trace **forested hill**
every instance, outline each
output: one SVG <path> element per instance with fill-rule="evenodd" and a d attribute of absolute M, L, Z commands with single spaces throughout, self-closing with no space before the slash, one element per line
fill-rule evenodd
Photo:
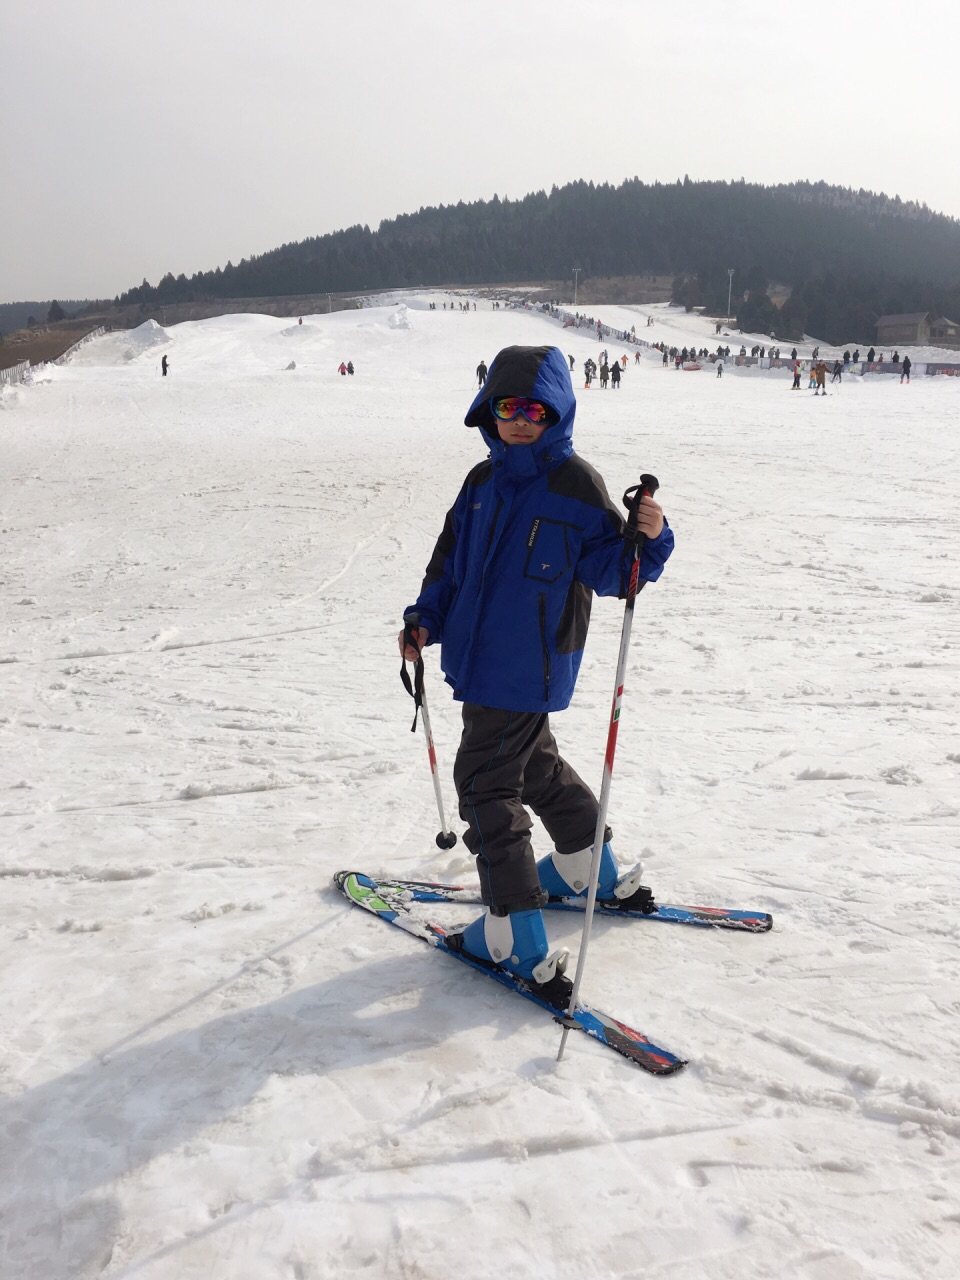
<path fill-rule="evenodd" d="M 807 182 L 767 187 L 742 181 L 646 184 L 634 179 L 617 186 L 578 182 L 515 200 L 502 199 L 427 208 L 382 222 L 375 232 L 362 225 L 289 245 L 191 277 L 167 275 L 154 287 L 145 282 L 121 296 L 120 301 L 152 303 L 208 297 L 222 298 L 383 289 L 407 286 L 567 280 L 578 266 L 582 277 L 671 274 L 691 281 L 696 303 L 725 310 L 729 268 L 734 268 L 737 293 L 778 281 L 793 288 L 839 277 L 892 285 L 895 303 L 905 285 L 903 309 L 942 309 L 960 286 L 960 222 L 900 198 Z"/>

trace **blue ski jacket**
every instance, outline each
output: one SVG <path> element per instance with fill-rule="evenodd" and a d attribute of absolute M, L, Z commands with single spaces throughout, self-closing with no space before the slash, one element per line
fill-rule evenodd
<path fill-rule="evenodd" d="M 536 713 L 563 710 L 571 700 L 583 654 L 593 594 L 626 597 L 631 556 L 623 541 L 623 519 L 611 502 L 601 475 L 573 451 L 572 433 L 576 404 L 566 359 L 557 347 L 515 347 L 500 351 L 465 418 L 466 425 L 479 427 L 491 455 L 469 472 L 435 546 L 417 601 L 405 611 L 404 619 L 429 628 L 429 643 L 441 643 L 441 666 L 456 699 L 507 710 Z M 499 437 L 489 401 L 502 396 L 526 396 L 546 403 L 559 418 L 534 444 L 507 446 Z M 660 536 L 642 546 L 640 578 L 656 582 L 675 542 L 666 523 Z"/>

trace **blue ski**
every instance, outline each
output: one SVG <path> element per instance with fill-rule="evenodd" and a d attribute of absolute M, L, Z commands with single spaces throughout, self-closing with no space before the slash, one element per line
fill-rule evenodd
<path fill-rule="evenodd" d="M 381 881 L 359 872 L 339 871 L 334 877 L 334 882 L 349 902 L 392 924 L 485 975 L 549 1012 L 559 1021 L 564 1015 L 564 1010 L 559 1010 L 537 992 L 536 985 L 499 968 L 486 965 L 463 952 L 452 949 L 446 942 L 447 930 L 437 923 L 419 920 L 410 910 L 412 899 L 403 882 Z M 616 1019 L 581 1003 L 575 1011 L 569 1026 L 586 1034 L 613 1049 L 643 1069 L 655 1075 L 670 1075 L 685 1066 L 685 1060 L 656 1045 L 645 1036 Z"/>
<path fill-rule="evenodd" d="M 688 905 L 684 906 L 658 904 L 652 912 L 609 907 L 598 901 L 595 906 L 597 915 L 635 920 L 658 920 L 681 924 L 732 929 L 757 933 L 769 931 L 773 923 L 772 916 L 764 911 Z M 466 905 L 482 905 L 479 892 L 469 887 L 412 880 L 389 879 L 378 882 L 381 888 L 401 897 L 404 902 L 433 903 L 448 902 Z M 562 899 L 551 898 L 543 908 L 573 912 L 584 912 L 586 903 L 584 898 L 571 897 Z"/>

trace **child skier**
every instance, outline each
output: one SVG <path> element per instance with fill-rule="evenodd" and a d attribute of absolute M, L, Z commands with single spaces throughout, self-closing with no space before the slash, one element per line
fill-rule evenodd
<path fill-rule="evenodd" d="M 564 1006 L 572 984 L 562 974 L 565 952 L 549 955 L 541 908 L 550 896 L 586 896 L 599 803 L 590 789 L 560 756 L 547 716 L 569 705 L 583 654 L 593 593 L 625 597 L 632 550 L 624 541 L 624 526 L 599 474 L 573 452 L 572 431 L 576 405 L 566 359 L 556 347 L 511 347 L 499 352 L 464 421 L 478 428 L 491 454 L 468 473 L 432 554 L 417 602 L 406 610 L 399 642 L 405 660 L 415 661 L 423 645 L 441 643 L 441 667 L 462 708 L 463 732 L 454 770 L 467 847 L 476 858 L 485 913 L 447 943 L 540 985 L 547 1000 Z M 644 495 L 636 520 L 643 542 L 639 577 L 655 582 L 674 546 L 659 504 Z M 625 905 L 639 899 L 642 867 L 619 879 L 608 830 L 602 850 L 598 899 Z M 525 804 L 540 817 L 556 849 L 536 863 L 529 835 L 532 825 Z"/>

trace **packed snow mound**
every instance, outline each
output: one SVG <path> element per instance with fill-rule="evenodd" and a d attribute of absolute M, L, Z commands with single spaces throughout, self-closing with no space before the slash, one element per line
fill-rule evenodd
<path fill-rule="evenodd" d="M 49 362 L 33 366 L 25 372 L 23 379 L 23 385 L 35 385 L 52 382 L 58 377 L 60 368 L 61 367 Z"/>
<path fill-rule="evenodd" d="M 127 340 L 132 350 L 132 355 L 171 341 L 168 332 L 153 319 L 149 319 L 141 325 L 128 333 Z"/>
<path fill-rule="evenodd" d="M 388 322 L 391 328 L 397 330 L 410 330 L 412 326 L 407 305 L 405 303 L 400 305 L 394 313 L 390 315 Z"/>
<path fill-rule="evenodd" d="M 290 325 L 280 331 L 278 336 L 284 338 L 303 338 L 309 336 L 316 336 L 322 332 L 317 325 L 307 323 Z"/>

